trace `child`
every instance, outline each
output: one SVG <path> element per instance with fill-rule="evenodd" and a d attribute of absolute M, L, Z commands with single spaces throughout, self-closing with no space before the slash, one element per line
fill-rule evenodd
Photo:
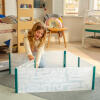
<path fill-rule="evenodd" d="M 34 24 L 32 29 L 29 33 L 28 31 L 28 36 L 25 36 L 24 41 L 26 51 L 28 55 L 29 60 L 34 60 L 34 56 L 36 56 L 36 68 L 45 66 L 43 65 L 44 63 L 43 64 L 43 59 L 42 55 L 44 51 L 45 44 L 46 38 L 46 30 L 44 26 L 39 22 L 35 23 L 37 24 Z"/>

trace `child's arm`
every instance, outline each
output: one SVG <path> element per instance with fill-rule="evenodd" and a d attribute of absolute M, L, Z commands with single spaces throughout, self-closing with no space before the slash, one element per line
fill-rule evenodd
<path fill-rule="evenodd" d="M 26 52 L 28 56 L 29 60 L 33 60 L 34 59 L 34 55 L 33 57 L 30 47 L 29 41 L 27 37 L 24 37 L 24 44 Z"/>
<path fill-rule="evenodd" d="M 45 43 L 38 49 L 36 57 L 36 67 L 37 69 L 40 63 L 41 57 L 44 52 Z"/>

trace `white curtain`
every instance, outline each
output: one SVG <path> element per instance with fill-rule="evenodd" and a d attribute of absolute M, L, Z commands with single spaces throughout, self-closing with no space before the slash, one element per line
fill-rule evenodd
<path fill-rule="evenodd" d="M 94 1 L 96 0 L 89 0 L 89 10 L 93 10 L 94 8 Z"/>
<path fill-rule="evenodd" d="M 63 6 L 63 0 L 52 0 L 52 9 L 53 7 L 52 12 L 53 14 L 57 14 L 61 16 L 63 16 L 63 9 L 64 11 Z"/>
<path fill-rule="evenodd" d="M 89 0 L 80 0 L 79 3 L 79 16 L 84 16 L 87 11 L 88 9 L 89 11 Z"/>

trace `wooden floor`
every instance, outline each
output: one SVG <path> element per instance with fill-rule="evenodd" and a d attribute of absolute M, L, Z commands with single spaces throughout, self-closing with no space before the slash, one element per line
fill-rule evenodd
<path fill-rule="evenodd" d="M 100 48 L 95 48 L 91 47 L 86 49 L 81 47 L 81 43 L 77 42 L 73 42 L 75 43 L 71 43 L 67 44 L 67 50 L 79 56 L 96 65 L 97 70 L 96 73 L 96 81 L 95 86 L 96 86 L 94 91 L 81 91 L 69 92 L 71 91 L 67 92 L 61 92 L 45 93 L 39 93 L 35 94 L 37 93 L 31 94 L 21 94 L 17 95 L 14 93 L 14 89 L 7 87 L 1 84 L 0 85 L 0 98 L 4 99 L 2 100 L 8 100 L 6 99 L 12 100 L 16 99 L 20 100 L 24 99 L 25 100 L 29 99 L 30 100 L 68 100 L 66 99 L 75 100 L 100 100 Z M 60 47 L 59 45 L 54 43 L 50 43 L 50 47 L 45 49 L 48 50 L 65 50 L 63 45 L 62 43 Z M 0 73 L 0 78 L 2 75 L 4 79 L 4 76 L 6 81 L 6 75 L 8 75 L 8 72 L 2 72 L 4 73 Z M 7 59 L 7 56 L 4 57 L 3 54 L 1 57 L 0 55 L 0 59 Z"/>
<path fill-rule="evenodd" d="M 89 62 L 95 65 L 96 66 L 98 71 L 100 71 L 100 48 L 91 47 L 85 48 L 82 47 L 80 42 L 71 42 L 73 43 L 69 43 L 68 42 L 67 47 L 66 49 L 64 47 L 64 43 L 60 43 L 62 44 L 60 45 L 57 43 L 50 43 L 50 44 L 49 48 L 46 48 L 46 50 L 67 50 L 67 51 L 72 52 L 72 53 L 81 57 L 84 59 L 85 59 Z M 8 55 L 6 54 L 0 54 L 0 60 L 7 60 L 8 59 Z"/>

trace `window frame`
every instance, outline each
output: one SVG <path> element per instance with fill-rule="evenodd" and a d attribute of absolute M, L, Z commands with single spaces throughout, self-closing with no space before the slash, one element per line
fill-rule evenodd
<path fill-rule="evenodd" d="M 93 4 L 93 9 L 96 11 L 100 11 L 100 9 L 95 9 L 98 8 L 96 1 L 97 3 L 97 0 L 93 0 L 94 6 Z M 96 5 L 96 8 L 95 6 Z M 100 0 L 99 0 L 99 1 L 100 1 Z"/>
<path fill-rule="evenodd" d="M 79 5 L 78 6 L 78 12 L 72 12 L 74 13 L 70 12 L 66 14 L 65 15 L 65 10 L 68 8 L 65 7 L 66 5 L 65 6 L 66 2 L 67 1 L 63 0 L 63 6 L 64 4 L 63 9 L 63 16 L 79 16 Z M 80 0 L 79 1 L 79 3 L 80 5 Z"/>

